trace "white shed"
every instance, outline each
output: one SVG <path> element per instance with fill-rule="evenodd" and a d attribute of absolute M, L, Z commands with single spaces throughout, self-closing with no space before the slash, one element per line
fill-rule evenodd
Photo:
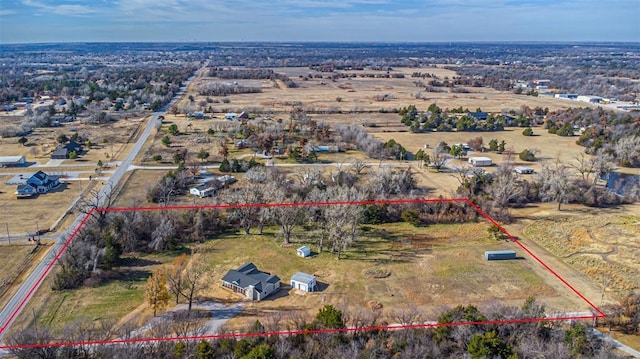
<path fill-rule="evenodd" d="M 491 158 L 485 157 L 469 157 L 468 162 L 472 165 L 477 167 L 490 166 L 492 165 L 492 161 Z"/>
<path fill-rule="evenodd" d="M 310 256 L 311 252 L 310 248 L 306 246 L 302 246 L 297 249 L 297 255 L 301 257 L 306 257 Z"/>
<path fill-rule="evenodd" d="M 313 275 L 301 272 L 298 272 L 291 277 L 290 283 L 292 288 L 300 290 L 306 292 L 311 292 L 315 289 L 317 284 L 315 275 Z"/>
<path fill-rule="evenodd" d="M 530 167 L 522 166 L 517 166 L 515 167 L 514 167 L 513 171 L 518 174 L 532 174 L 534 173 L 534 169 Z"/>

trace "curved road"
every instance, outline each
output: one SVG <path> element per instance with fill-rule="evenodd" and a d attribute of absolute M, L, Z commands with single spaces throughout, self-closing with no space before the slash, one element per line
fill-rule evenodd
<path fill-rule="evenodd" d="M 42 262 L 40 262 L 20 287 L 0 313 L 0 340 L 4 337 L 9 327 L 24 308 L 32 296 L 42 283 L 53 267 L 57 258 L 59 258 L 65 248 L 65 242 L 74 232 L 78 230 L 85 217 L 85 214 L 80 214 L 69 227 L 65 232 L 59 235 L 52 249 Z M 97 194 L 99 201 L 98 205 L 102 205 L 105 199 L 109 197 L 113 189 L 117 187 L 126 171 L 138 154 L 162 115 L 184 94 L 184 91 L 194 76 L 188 79 L 180 90 L 169 103 L 159 111 L 153 113 L 144 130 L 128 155 L 125 159 Z"/>

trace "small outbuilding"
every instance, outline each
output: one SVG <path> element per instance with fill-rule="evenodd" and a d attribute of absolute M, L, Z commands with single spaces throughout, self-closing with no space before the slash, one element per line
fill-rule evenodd
<path fill-rule="evenodd" d="M 0 168 L 3 167 L 14 167 L 23 166 L 26 164 L 26 160 L 24 156 L 0 156 Z"/>
<path fill-rule="evenodd" d="M 509 260 L 516 259 L 516 252 L 512 250 L 500 250 L 498 251 L 485 251 L 484 256 L 486 261 L 497 260 Z"/>
<path fill-rule="evenodd" d="M 534 173 L 534 169 L 530 167 L 522 166 L 517 166 L 515 167 L 514 167 L 513 171 L 518 174 L 532 174 Z"/>
<path fill-rule="evenodd" d="M 485 157 L 470 157 L 467 162 L 476 167 L 492 166 L 492 162 L 491 158 Z"/>
<path fill-rule="evenodd" d="M 304 246 L 297 248 L 297 255 L 300 257 L 308 257 L 311 255 L 311 251 L 309 247 L 305 246 Z"/>
<path fill-rule="evenodd" d="M 314 275 L 301 272 L 298 272 L 292 276 L 290 280 L 291 287 L 305 292 L 313 292 L 317 285 L 316 278 Z"/>

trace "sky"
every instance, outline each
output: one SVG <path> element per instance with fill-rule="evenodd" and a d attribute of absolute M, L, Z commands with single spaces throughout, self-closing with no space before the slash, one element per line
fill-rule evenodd
<path fill-rule="evenodd" d="M 611 41 L 640 42 L 640 0 L 0 0 L 0 43 L 69 42 L 144 42 L 157 41 L 180 42 L 251 41 L 424 42 L 490 41 Z"/>

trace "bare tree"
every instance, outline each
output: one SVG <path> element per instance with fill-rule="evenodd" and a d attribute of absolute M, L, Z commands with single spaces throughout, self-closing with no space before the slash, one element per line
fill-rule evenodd
<path fill-rule="evenodd" d="M 624 166 L 631 166 L 635 164 L 638 159 L 638 153 L 640 149 L 640 138 L 633 136 L 627 136 L 619 139 L 618 140 L 615 146 L 615 152 L 618 163 Z"/>
<path fill-rule="evenodd" d="M 364 171 L 371 167 L 361 159 L 356 159 L 351 162 L 350 166 L 356 175 L 357 176 L 358 176 Z"/>
<path fill-rule="evenodd" d="M 184 286 L 180 294 L 188 301 L 188 311 L 191 312 L 193 302 L 195 294 L 205 286 L 204 277 L 206 273 L 210 271 L 203 259 L 199 254 L 195 254 L 183 272 L 183 276 Z"/>
<path fill-rule="evenodd" d="M 498 208 L 501 212 L 508 208 L 511 201 L 521 195 L 523 191 L 523 189 L 518 180 L 518 176 L 514 173 L 512 165 L 504 164 L 498 168 L 498 170 L 493 173 L 491 184 L 489 187 L 489 193 L 492 197 L 494 206 Z"/>
<path fill-rule="evenodd" d="M 437 148 L 432 151 L 429 157 L 430 158 L 430 162 L 429 166 L 433 167 L 438 172 L 445 168 L 450 156 L 446 150 L 442 146 L 438 146 Z"/>
<path fill-rule="evenodd" d="M 543 162 L 542 169 L 538 176 L 538 179 L 541 184 L 540 193 L 543 201 L 554 201 L 558 203 L 558 210 L 561 210 L 561 204 L 566 203 L 574 196 L 573 189 L 573 175 L 568 166 L 557 160 L 552 166 Z"/>
<path fill-rule="evenodd" d="M 163 218 L 160 223 L 152 233 L 152 240 L 148 245 L 152 250 L 157 251 L 161 251 L 165 249 L 169 243 L 175 236 L 176 232 L 176 228 L 172 221 L 167 218 Z"/>
<path fill-rule="evenodd" d="M 178 304 L 181 294 L 185 289 L 185 285 L 183 273 L 186 268 L 188 261 L 187 255 L 184 253 L 174 260 L 171 265 L 166 268 L 166 272 L 167 282 L 169 289 L 170 293 L 175 296 L 175 303 Z"/>

